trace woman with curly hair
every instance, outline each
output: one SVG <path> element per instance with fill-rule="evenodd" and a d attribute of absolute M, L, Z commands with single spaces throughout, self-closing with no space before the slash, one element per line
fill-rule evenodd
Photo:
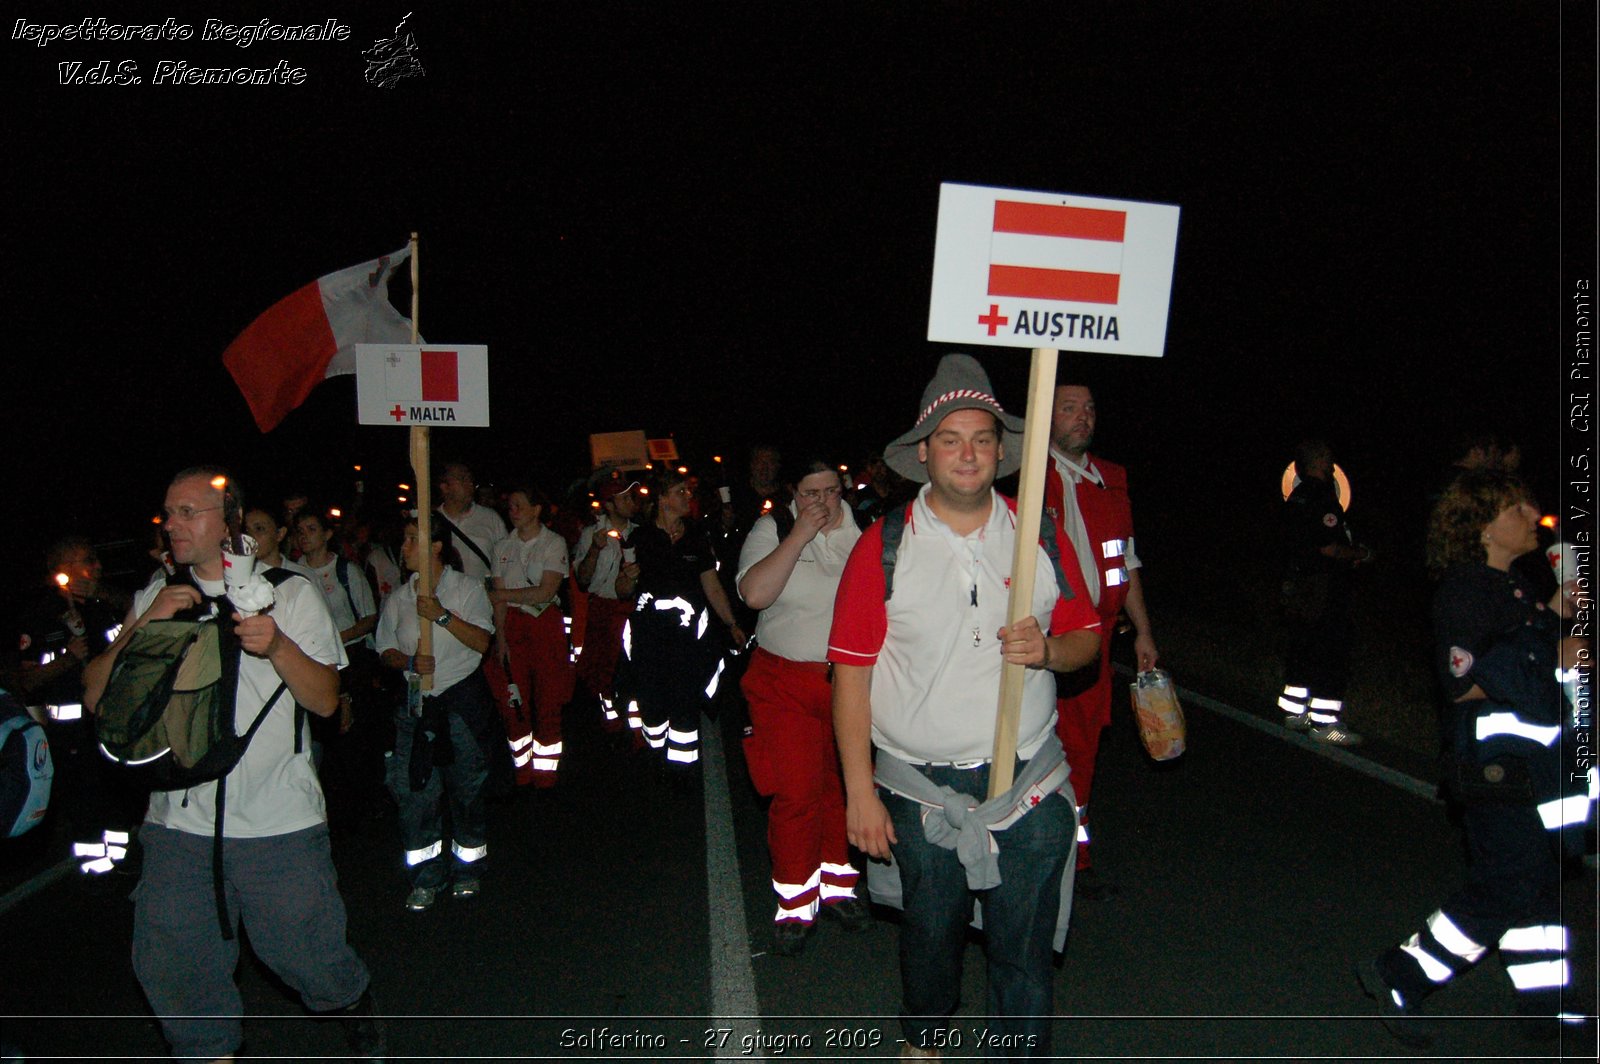
<path fill-rule="evenodd" d="M 1501 471 L 1463 473 L 1441 496 L 1430 519 L 1426 562 L 1439 583 L 1433 609 L 1437 670 L 1448 706 L 1445 722 L 1450 785 L 1461 803 L 1469 857 L 1467 882 L 1407 940 L 1357 967 L 1360 980 L 1393 1036 L 1412 1046 L 1428 1046 L 1434 1033 L 1417 1014 L 1423 1000 L 1498 946 L 1531 1035 L 1554 1035 L 1568 978 L 1567 931 L 1559 920 L 1560 842 L 1580 846 L 1591 803 L 1582 785 L 1562 771 L 1560 739 L 1571 717 L 1556 672 L 1576 667 L 1590 653 L 1579 639 L 1562 637 L 1560 617 L 1570 613 L 1578 595 L 1576 582 L 1568 583 L 1546 604 L 1512 570 L 1512 561 L 1537 547 L 1538 512 L 1521 482 Z"/>

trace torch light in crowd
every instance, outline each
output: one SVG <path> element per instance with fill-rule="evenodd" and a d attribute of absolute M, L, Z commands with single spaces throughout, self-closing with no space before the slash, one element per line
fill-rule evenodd
<path fill-rule="evenodd" d="M 718 455 L 713 455 L 713 462 L 720 465 L 722 462 L 722 456 Z"/>
<path fill-rule="evenodd" d="M 689 469 L 685 466 L 681 465 L 677 467 L 677 472 L 681 475 L 687 475 Z"/>
<path fill-rule="evenodd" d="M 399 483 L 397 486 L 399 490 L 404 491 L 411 491 L 411 485 L 404 483 Z"/>
<path fill-rule="evenodd" d="M 66 591 L 70 583 L 70 575 L 64 571 L 56 572 L 54 579 L 58 586 L 62 591 Z"/>
<path fill-rule="evenodd" d="M 770 513 L 773 507 L 772 499 L 764 499 L 761 511 L 762 515 Z"/>
<path fill-rule="evenodd" d="M 1558 526 L 1559 522 L 1557 517 L 1553 515 L 1543 515 L 1539 523 L 1541 527 L 1548 529 L 1554 529 Z"/>
<path fill-rule="evenodd" d="M 640 484 L 635 490 L 638 495 L 647 495 L 650 493 L 648 487 Z"/>
<path fill-rule="evenodd" d="M 408 502 L 408 498 L 404 495 L 397 496 L 397 502 L 404 504 Z"/>
<path fill-rule="evenodd" d="M 152 523 L 158 526 L 164 524 L 164 519 L 160 515 L 156 515 L 151 518 Z"/>
<path fill-rule="evenodd" d="M 620 541 L 621 537 L 620 533 L 615 529 L 608 529 L 605 534 L 612 539 Z"/>
<path fill-rule="evenodd" d="M 591 507 L 596 510 L 600 509 L 602 504 L 596 499 L 592 499 L 590 503 Z"/>
<path fill-rule="evenodd" d="M 354 471 L 358 473 L 362 471 L 362 467 L 359 463 L 353 466 Z"/>
<path fill-rule="evenodd" d="M 342 511 L 338 508 L 330 508 L 329 515 L 332 519 L 337 520 L 342 517 Z"/>

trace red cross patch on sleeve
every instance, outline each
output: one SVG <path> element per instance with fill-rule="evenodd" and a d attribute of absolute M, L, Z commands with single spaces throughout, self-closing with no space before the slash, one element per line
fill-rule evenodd
<path fill-rule="evenodd" d="M 1452 646 L 1450 650 L 1449 661 L 1449 671 L 1453 677 L 1460 678 L 1466 675 L 1472 668 L 1474 661 L 1473 655 L 1463 648 Z"/>
<path fill-rule="evenodd" d="M 1337 527 L 1338 519 L 1333 513 L 1328 513 L 1323 516 L 1322 522 L 1326 527 L 1331 528 Z"/>

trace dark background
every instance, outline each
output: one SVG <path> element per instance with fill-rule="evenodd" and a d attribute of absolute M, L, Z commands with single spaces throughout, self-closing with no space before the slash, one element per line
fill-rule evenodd
<path fill-rule="evenodd" d="M 17 501 L 9 585 L 36 578 L 46 542 L 70 530 L 106 539 L 145 534 L 171 472 L 199 460 L 223 460 L 259 498 L 301 483 L 337 502 L 361 461 L 372 490 L 404 478 L 405 433 L 355 425 L 353 377 L 328 382 L 270 435 L 258 433 L 219 356 L 261 310 L 315 277 L 401 247 L 411 229 L 422 233 L 422 331 L 428 339 L 489 345 L 494 429 L 436 432 L 436 457 L 464 456 L 494 478 L 529 473 L 556 487 L 586 471 L 588 433 L 638 428 L 669 435 L 697 467 L 765 437 L 793 447 L 820 439 L 854 460 L 907 428 L 940 348 L 924 339 L 939 182 L 953 181 L 1175 203 L 1183 208 L 1165 358 L 1062 354 L 1096 384 L 1102 451 L 1132 468 L 1146 553 L 1182 566 L 1188 544 L 1225 538 L 1250 551 L 1296 439 L 1326 434 L 1355 485 L 1352 522 L 1381 548 L 1414 559 L 1423 512 L 1459 430 L 1498 431 L 1520 442 L 1535 489 L 1555 509 L 1565 311 L 1562 254 L 1593 258 L 1593 181 L 1593 5 L 1545 2 L 1433 3 L 370 4 L 195 5 L 175 2 L 95 9 L 39 3 L 10 10 L 31 21 L 260 19 L 351 24 L 348 43 L 55 43 L 45 49 L 6 39 L 3 76 L 10 115 L 5 214 L 12 452 L 5 495 Z M 208 66 L 304 66 L 303 86 L 152 86 L 158 59 Z M 360 53 L 410 11 L 425 74 L 384 90 L 365 83 Z M 123 87 L 58 86 L 56 62 L 136 59 L 146 84 Z M 1028 354 L 1000 348 L 979 351 L 1007 405 L 1023 403 Z M 1562 117 L 1562 90 L 1589 111 Z"/>

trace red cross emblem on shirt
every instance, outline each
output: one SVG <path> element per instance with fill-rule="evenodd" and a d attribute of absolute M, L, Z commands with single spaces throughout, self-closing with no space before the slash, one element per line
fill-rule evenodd
<path fill-rule="evenodd" d="M 1030 796 L 1029 801 L 1030 806 L 1037 806 L 1041 800 L 1041 796 L 1035 794 Z"/>
<path fill-rule="evenodd" d="M 1449 669 L 1453 677 L 1459 678 L 1465 675 L 1471 669 L 1474 659 L 1470 652 L 1462 648 L 1453 646 L 1450 651 L 1449 662 Z"/>

